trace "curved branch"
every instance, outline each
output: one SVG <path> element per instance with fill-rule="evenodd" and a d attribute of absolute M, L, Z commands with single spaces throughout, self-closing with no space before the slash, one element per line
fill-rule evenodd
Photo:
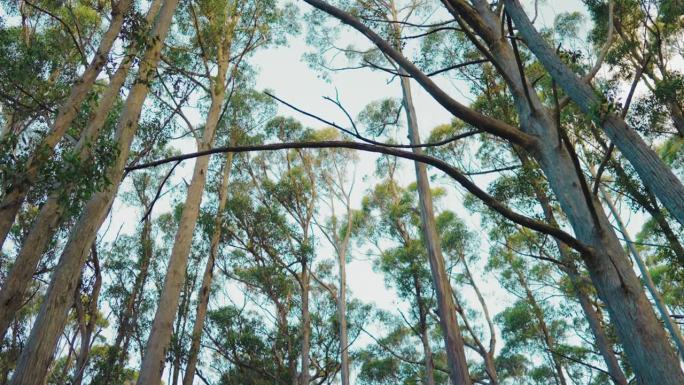
<path fill-rule="evenodd" d="M 563 230 L 515 212 L 480 188 L 454 167 L 439 159 L 431 156 L 398 149 L 364 143 L 345 141 L 318 141 L 314 142 L 288 142 L 256 145 L 234 146 L 225 146 L 197 152 L 170 157 L 147 163 L 126 167 L 127 172 L 156 166 L 172 162 L 176 162 L 208 155 L 230 152 L 238 153 L 256 151 L 272 151 L 286 149 L 345 148 L 389 155 L 420 162 L 434 167 L 444 172 L 459 183 L 463 187 L 478 198 L 491 209 L 517 224 L 554 237 L 581 253 L 585 253 L 588 256 L 594 256 L 594 250 Z"/>

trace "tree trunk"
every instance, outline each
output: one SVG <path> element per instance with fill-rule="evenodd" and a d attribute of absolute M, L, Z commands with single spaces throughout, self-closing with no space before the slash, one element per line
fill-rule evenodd
<path fill-rule="evenodd" d="M 132 326 L 136 324 L 137 320 L 137 305 L 139 296 L 141 295 L 147 278 L 153 252 L 153 241 L 151 235 L 152 224 L 148 214 L 144 221 L 140 240 L 142 248 L 142 253 L 139 259 L 138 266 L 139 271 L 137 275 L 120 317 L 118 329 L 113 345 L 108 349 L 107 354 L 106 363 L 103 368 L 102 372 L 98 374 L 99 379 L 95 383 L 106 385 L 110 384 L 114 381 L 119 381 L 118 377 L 112 378 L 120 373 L 123 369 L 124 361 L 127 354 L 128 344 L 132 330 Z M 147 207 L 148 203 L 143 199 L 143 206 Z"/>
<path fill-rule="evenodd" d="M 309 385 L 310 379 L 310 372 L 311 320 L 311 316 L 309 308 L 310 276 L 309 276 L 307 259 L 306 256 L 302 263 L 302 271 L 300 280 L 302 300 L 302 304 L 301 315 L 302 319 L 301 346 L 301 370 L 299 378 L 299 385 Z"/>
<path fill-rule="evenodd" d="M 563 146 L 559 135 L 561 128 L 557 126 L 546 107 L 542 105 L 533 88 L 522 78 L 515 56 L 500 29 L 500 19 L 492 13 L 486 2 L 477 0 L 474 8 L 461 7 L 459 11 L 471 13 L 467 17 L 478 18 L 472 24 L 479 29 L 478 33 L 486 40 L 499 70 L 503 72 L 513 95 L 521 127 L 528 134 L 535 135 L 537 139 L 530 150 L 542 168 L 550 185 L 570 223 L 578 240 L 594 249 L 593 255 L 582 255 L 593 282 L 601 299 L 606 303 L 620 340 L 639 381 L 647 385 L 676 384 L 684 383 L 684 375 L 678 364 L 678 359 L 668 342 L 667 336 L 659 323 L 619 241 L 597 199 L 583 189 L 586 183 L 580 175 L 567 148 Z M 457 0 L 450 0 L 449 3 L 457 3 Z"/>
<path fill-rule="evenodd" d="M 644 282 L 661 316 L 662 321 L 669 332 L 679 352 L 681 359 L 684 360 L 684 340 L 678 325 L 672 319 L 669 311 L 662 297 L 655 286 L 648 269 L 635 246 L 609 193 L 602 188 L 600 188 L 604 201 L 608 206 L 623 236 L 628 248 L 640 271 Z"/>
<path fill-rule="evenodd" d="M 113 164 L 107 171 L 108 178 L 112 183 L 102 191 L 94 194 L 86 204 L 83 212 L 73 229 L 54 273 L 49 287 L 25 348 L 20 358 L 11 383 L 15 385 L 38 385 L 43 381 L 60 335 L 65 326 L 69 309 L 72 303 L 74 290 L 89 247 L 95 239 L 98 230 L 104 220 L 117 192 L 128 157 L 135 132 L 137 128 L 142 106 L 148 92 L 148 85 L 155 71 L 166 34 L 170 26 L 178 0 L 167 0 L 160 11 L 151 35 L 152 43 L 141 62 L 138 77 L 128 96 L 118 124 L 116 135 L 119 153 Z"/>
<path fill-rule="evenodd" d="M 451 291 L 452 289 L 446 272 L 444 258 L 442 254 L 441 245 L 434 218 L 432 198 L 425 164 L 415 162 L 416 177 L 418 189 L 422 228 L 425 239 L 438 305 L 440 323 L 444 337 L 451 382 L 454 385 L 467 385 L 471 384 L 465 353 L 463 338 L 456 317 L 456 310 L 454 305 Z M 412 99 L 409 78 L 401 76 L 401 84 L 404 104 L 409 130 L 410 144 L 415 145 L 421 144 L 416 114 Z M 419 154 L 423 153 L 421 147 L 414 147 L 413 152 Z"/>
<path fill-rule="evenodd" d="M 596 344 L 608 369 L 609 374 L 615 385 L 627 385 L 628 383 L 626 378 L 613 351 L 613 345 L 608 337 L 599 317 L 591 303 L 586 292 L 584 283 L 575 266 L 575 260 L 569 247 L 556 239 L 556 244 L 559 250 L 561 261 L 567 265 L 563 270 L 569 276 L 573 290 L 579 302 L 591 330 L 594 336 Z M 547 222 L 555 227 L 559 227 L 547 194 L 536 180 L 531 183 L 536 197 L 540 204 L 544 213 L 544 217 Z M 519 154 L 519 157 L 524 165 L 530 165 L 532 161 L 524 154 Z"/>
<path fill-rule="evenodd" d="M 489 348 L 485 349 L 478 339 L 477 343 L 484 361 L 485 366 L 485 370 L 490 378 L 490 385 L 498 385 L 499 383 L 495 360 L 496 332 L 487 305 L 481 292 L 472 275 L 467 263 L 465 255 L 462 255 L 461 258 L 466 274 L 481 306 L 487 323 L 490 335 Z M 467 320 L 464 310 L 460 309 L 459 313 L 460 313 L 465 323 Z M 474 333 L 470 333 L 475 340 L 476 338 Z M 455 305 L 460 307 L 457 301 Z"/>
<path fill-rule="evenodd" d="M 525 291 L 526 298 L 528 303 L 531 307 L 541 333 L 542 340 L 547 347 L 548 352 L 555 371 L 555 377 L 558 385 L 568 385 L 562 369 L 562 365 L 556 352 L 556 346 L 555 339 L 551 334 L 545 321 L 543 311 L 529 287 L 526 279 L 522 271 L 512 265 L 511 266 L 517 275 L 518 281 Z"/>
<path fill-rule="evenodd" d="M 178 314 L 176 319 L 175 336 L 175 343 L 173 355 L 173 361 L 172 365 L 173 369 L 170 374 L 171 378 L 170 385 L 177 385 L 179 380 L 181 365 L 182 349 L 185 333 L 185 328 L 190 306 L 190 294 L 194 291 L 195 275 L 191 279 L 188 275 L 186 270 L 186 278 L 182 295 L 182 299 L 178 310 Z"/>
<path fill-rule="evenodd" d="M 584 288 L 581 284 L 581 278 L 573 266 L 567 272 L 573 284 L 573 290 L 574 290 L 594 337 L 596 345 L 605 362 L 610 377 L 615 385 L 628 385 L 628 382 L 613 350 L 613 344 L 607 334 L 599 316 L 592 304 Z"/>
<path fill-rule="evenodd" d="M 63 191 L 53 192 L 41 209 L 11 269 L 0 290 L 0 338 L 4 336 L 14 316 L 23 302 L 34 273 L 46 248 L 53 237 L 58 225 L 62 222 L 65 208 L 61 202 L 62 194 L 69 194 L 75 186 L 76 182 L 63 187 Z M 86 162 L 91 159 L 90 146 L 96 139 L 100 132 L 111 109 L 118 97 L 133 62 L 136 49 L 132 46 L 115 73 L 110 80 L 110 84 L 104 94 L 84 133 L 75 147 L 75 152 L 79 154 L 80 162 Z M 155 0 L 148 11 L 147 20 L 151 21 L 158 11 L 161 0 Z M 0 241 L 2 235 L 0 228 Z"/>
<path fill-rule="evenodd" d="M 179 304 L 179 297 L 185 277 L 185 273 L 193 236 L 196 225 L 206 180 L 206 174 L 209 160 L 208 156 L 196 158 L 191 184 L 190 183 L 170 258 L 164 284 L 146 347 L 137 384 L 142 385 L 154 385 L 160 383 L 166 354 L 171 336 L 173 320 Z M 225 82 L 228 65 L 227 61 L 219 59 L 218 74 L 212 85 L 212 100 L 208 113 L 203 136 L 198 146 L 200 151 L 210 148 L 213 142 L 224 101 L 225 91 Z M 230 56 L 230 48 L 223 53 L 226 58 Z"/>
<path fill-rule="evenodd" d="M 81 385 L 86 367 L 89 357 L 93 334 L 98 318 L 98 307 L 97 305 L 102 284 L 102 279 L 96 245 L 93 245 L 91 254 L 94 268 L 95 279 L 89 300 L 89 304 L 87 314 L 89 318 L 81 334 L 80 341 L 80 347 L 76 363 L 76 372 L 71 385 Z M 75 300 L 80 301 L 80 299 Z"/>
<path fill-rule="evenodd" d="M 80 109 L 82 103 L 92 88 L 97 77 L 106 63 L 111 49 L 122 27 L 125 17 L 133 2 L 132 0 L 121 0 L 112 6 L 110 25 L 102 37 L 100 44 L 94 57 L 78 80 L 74 84 L 68 97 L 62 105 L 48 134 L 43 138 L 27 161 L 24 172 L 16 176 L 10 186 L 6 190 L 0 206 L 0 249 L 4 243 L 16 216 L 31 186 L 35 181 L 42 164 L 47 161 L 73 121 Z"/>
<path fill-rule="evenodd" d="M 429 340 L 429 328 L 427 322 L 428 309 L 425 304 L 422 292 L 422 287 L 419 278 L 415 272 L 413 275 L 413 281 L 419 314 L 419 325 L 420 337 L 423 349 L 424 355 L 425 375 L 426 385 L 435 385 L 434 372 L 434 365 L 433 356 Z"/>
<path fill-rule="evenodd" d="M 585 113 L 603 127 L 604 131 L 622 153 L 631 163 L 644 183 L 660 200 L 668 210 L 683 226 L 684 224 L 684 186 L 673 172 L 643 140 L 638 133 L 629 127 L 621 116 L 610 111 L 607 101 L 602 100 L 596 93 L 564 64 L 560 60 L 557 54 L 547 44 L 535 29 L 517 0 L 505 0 L 506 10 L 515 23 L 521 36 L 525 41 L 530 49 L 540 61 L 556 82 L 578 106 Z"/>
<path fill-rule="evenodd" d="M 223 217 L 227 201 L 229 181 L 232 168 L 233 153 L 228 153 L 226 157 L 221 183 L 219 190 L 219 202 L 214 223 L 214 228 L 211 239 L 209 255 L 206 263 L 202 281 L 198 296 L 195 320 L 191 337 L 191 345 L 183 381 L 183 385 L 192 385 L 195 376 L 195 372 L 199 354 L 202 334 L 207 312 L 213 275 L 213 271 L 218 252 L 218 248 L 222 233 Z"/>
<path fill-rule="evenodd" d="M 339 278 L 339 286 L 337 298 L 337 306 L 339 325 L 340 353 L 341 369 L 340 367 L 341 385 L 350 385 L 349 357 L 348 350 L 349 346 L 346 313 L 347 315 L 346 296 L 346 255 L 347 245 L 345 244 L 338 254 Z M 348 242 L 348 235 L 346 234 L 345 242 Z M 350 230 L 350 226 L 347 226 L 347 234 Z M 351 221 L 349 214 L 348 221 Z"/>

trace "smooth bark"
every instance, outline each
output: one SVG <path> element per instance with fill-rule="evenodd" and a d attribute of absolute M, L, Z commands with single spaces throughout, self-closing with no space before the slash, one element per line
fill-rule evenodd
<path fill-rule="evenodd" d="M 522 76 L 521 68 L 512 48 L 501 31 L 500 20 L 490 9 L 487 3 L 479 0 L 471 7 L 459 0 L 449 0 L 463 17 L 487 43 L 498 70 L 503 73 L 512 93 L 522 130 L 538 138 L 538 142 L 530 151 L 541 167 L 547 179 L 578 239 L 592 248 L 592 253 L 580 252 L 600 297 L 606 304 L 620 340 L 639 381 L 645 384 L 678 384 L 684 382 L 684 375 L 678 364 L 678 360 L 668 341 L 667 335 L 659 323 L 619 241 L 597 199 L 587 192 L 586 185 L 571 152 L 572 146 L 563 137 L 562 127 L 558 126 L 548 109 L 542 104 L 534 90 Z"/>
<path fill-rule="evenodd" d="M 171 337 L 172 325 L 179 304 L 180 294 L 183 284 L 194 231 L 196 226 L 203 193 L 206 182 L 206 174 L 209 160 L 207 156 L 197 158 L 195 163 L 191 182 L 188 187 L 187 194 L 171 254 L 165 279 L 151 331 L 147 342 L 139 376 L 137 381 L 137 385 L 154 385 L 160 383 L 166 354 Z M 228 67 L 228 58 L 230 54 L 230 43 L 218 47 L 219 66 L 216 77 L 211 88 L 211 103 L 205 124 L 203 136 L 198 145 L 199 150 L 209 149 L 212 145 L 224 103 L 226 74 Z"/>
<path fill-rule="evenodd" d="M 217 213 L 214 222 L 214 227 L 210 243 L 209 255 L 205 267 L 197 301 L 197 306 L 195 314 L 195 320 L 191 337 L 191 344 L 182 385 L 192 385 L 194 378 L 200 350 L 200 345 L 209 302 L 214 267 L 218 252 L 218 248 L 222 233 L 223 219 L 228 196 L 229 180 L 232 168 L 233 153 L 227 153 L 222 175 L 221 183 L 219 189 L 219 201 L 217 209 Z"/>
<path fill-rule="evenodd" d="M 572 289 L 579 302 L 594 337 L 596 345 L 603 358 L 611 378 L 615 385 L 628 385 L 627 380 L 614 352 L 613 345 L 604 328 L 600 318 L 593 306 L 586 291 L 586 284 L 580 275 L 575 265 L 575 258 L 567 245 L 556 239 L 556 244 L 558 248 L 562 263 L 564 264 L 561 268 L 568 276 L 572 284 Z M 544 213 L 544 217 L 547 222 L 553 226 L 559 227 L 549 197 L 540 184 L 534 179 L 531 184 L 533 188 L 535 195 Z M 524 165 L 531 165 L 531 160 L 524 154 L 519 154 L 519 157 Z"/>
<path fill-rule="evenodd" d="M 310 381 L 310 366 L 311 362 L 310 358 L 311 336 L 311 316 L 309 307 L 310 281 L 308 258 L 305 256 L 302 261 L 302 271 L 300 275 L 301 299 L 301 356 L 301 370 L 299 376 L 299 385 L 309 385 Z"/>
<path fill-rule="evenodd" d="M 451 382 L 454 385 L 465 385 L 472 384 L 468 370 L 463 339 L 456 317 L 456 310 L 452 296 L 452 288 L 447 274 L 439 236 L 435 223 L 431 192 L 426 167 L 423 163 L 415 162 L 415 168 L 421 216 L 421 226 L 426 244 L 433 282 L 436 294 L 441 328 L 443 333 Z M 404 108 L 406 112 L 410 143 L 416 145 L 421 143 L 416 114 L 412 99 L 409 79 L 402 76 L 401 81 Z M 421 154 L 423 150 L 419 147 L 415 147 L 412 152 Z"/>
<path fill-rule="evenodd" d="M 604 201 L 609 208 L 623 236 L 628 249 L 639 269 L 642 279 L 648 290 L 665 326 L 669 332 L 676 346 L 682 360 L 684 360 L 684 340 L 678 325 L 674 322 L 664 301 L 651 277 L 650 273 L 628 232 L 626 227 L 609 193 L 602 188 L 600 188 Z"/>
<path fill-rule="evenodd" d="M 342 250 L 338 252 L 339 282 L 338 294 L 336 300 L 339 325 L 340 353 L 340 365 L 341 385 L 350 385 L 349 357 L 348 349 L 349 347 L 347 321 L 347 314 L 346 293 L 347 287 L 346 258 L 348 241 L 351 230 L 351 214 L 347 219 L 348 222 L 346 238 Z"/>
<path fill-rule="evenodd" d="M 104 190 L 93 195 L 86 204 L 82 214 L 72 230 L 55 271 L 26 345 L 19 360 L 11 384 L 16 385 L 40 385 L 45 376 L 60 335 L 65 327 L 68 313 L 73 301 L 73 293 L 90 245 L 94 242 L 99 228 L 106 217 L 120 184 L 138 123 L 143 103 L 148 93 L 148 88 L 158 62 L 165 37 L 171 24 L 178 0 L 167 0 L 163 5 L 150 35 L 152 43 L 141 62 L 138 77 L 129 94 L 116 129 L 116 138 L 119 152 L 114 162 L 107 170 L 107 176 L 111 183 Z"/>

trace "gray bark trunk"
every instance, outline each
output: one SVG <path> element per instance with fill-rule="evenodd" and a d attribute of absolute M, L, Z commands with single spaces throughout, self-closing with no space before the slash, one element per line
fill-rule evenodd
<path fill-rule="evenodd" d="M 639 381 L 644 384 L 684 384 L 684 374 L 679 366 L 677 357 L 669 344 L 664 330 L 660 325 L 619 241 L 597 199 L 585 195 L 580 178 L 568 150 L 561 144 L 558 127 L 531 87 L 521 78 L 515 57 L 510 46 L 503 38 L 500 29 L 500 21 L 483 1 L 477 1 L 475 6 L 479 19 L 489 30 L 483 30 L 482 34 L 489 46 L 500 70 L 504 72 L 515 101 L 522 129 L 528 134 L 534 135 L 538 138 L 531 151 L 545 173 L 546 177 L 577 237 L 580 241 L 593 248 L 595 254 L 582 256 L 601 299 L 606 303 L 620 340 Z M 465 8 L 463 12 L 473 12 Z"/>
<path fill-rule="evenodd" d="M 307 259 L 306 256 L 302 264 L 302 269 L 300 281 L 302 300 L 301 318 L 302 316 L 301 351 L 301 369 L 299 377 L 299 385 L 309 385 L 310 379 L 310 360 L 311 316 L 309 308 L 310 276 L 309 276 Z"/>
<path fill-rule="evenodd" d="M 660 314 L 662 320 L 669 332 L 679 352 L 681 359 L 684 360 L 684 340 L 678 325 L 672 319 L 669 311 L 662 297 L 655 286 L 648 269 L 635 246 L 619 213 L 613 202 L 611 196 L 602 188 L 600 188 L 604 201 L 608 206 L 625 240 L 627 247 L 636 263 L 642 276 L 642 279 L 650 293 L 654 303 Z"/>
<path fill-rule="evenodd" d="M 219 200 L 210 247 L 209 255 L 206 263 L 202 281 L 198 296 L 195 320 L 191 337 L 191 346 L 189 351 L 189 355 L 183 380 L 183 385 L 192 385 L 195 376 L 195 372 L 199 355 L 202 334 L 207 312 L 215 262 L 218 252 L 218 248 L 222 232 L 223 220 L 223 214 L 227 203 L 229 180 L 232 168 L 233 153 L 228 153 L 226 157 L 226 161 L 219 191 Z"/>
<path fill-rule="evenodd" d="M 337 298 L 337 305 L 339 325 L 340 351 L 340 356 L 341 366 L 340 370 L 341 380 L 341 385 L 350 385 L 349 358 L 348 350 L 349 346 L 347 328 L 347 321 L 346 316 L 347 312 L 346 301 L 346 244 L 342 251 L 338 254 L 339 276 L 339 286 Z M 348 225 L 347 231 L 348 233 L 350 229 Z M 352 219 L 348 217 L 348 221 Z"/>
<path fill-rule="evenodd" d="M 613 351 L 612 343 L 608 337 L 599 317 L 592 304 L 586 292 L 585 285 L 575 266 L 575 260 L 569 247 L 556 239 L 556 244 L 559 250 L 562 262 L 566 263 L 566 267 L 561 268 L 567 273 L 572 283 L 572 288 L 579 302 L 594 337 L 597 346 L 606 364 L 610 376 L 615 385 L 627 385 L 628 383 L 626 378 Z M 548 196 L 540 184 L 533 180 L 532 184 L 536 197 L 540 204 L 544 213 L 544 217 L 547 222 L 555 227 L 559 227 Z M 529 165 L 531 162 L 525 154 L 520 154 L 522 164 Z"/>
<path fill-rule="evenodd" d="M 434 361 L 429 339 L 429 329 L 427 321 L 428 310 L 425 304 L 422 291 L 422 286 L 418 276 L 414 272 L 413 279 L 414 287 L 419 315 L 419 325 L 420 337 L 424 353 L 425 381 L 426 385 L 435 385 L 434 370 Z"/>
<path fill-rule="evenodd" d="M 444 338 L 451 381 L 452 385 L 467 385 L 471 384 L 465 353 L 463 338 L 456 317 L 456 309 L 453 302 L 451 285 L 449 281 L 441 248 L 441 244 L 434 220 L 432 198 L 425 164 L 415 162 L 415 166 L 420 208 L 422 229 L 425 237 L 432 277 L 437 299 L 440 322 Z M 412 145 L 420 144 L 420 138 L 415 110 L 413 105 L 409 79 L 402 76 L 401 81 L 403 101 L 409 128 L 409 137 Z M 422 154 L 422 148 L 416 147 L 412 152 Z"/>
<path fill-rule="evenodd" d="M 196 225 L 206 180 L 206 175 L 209 159 L 208 155 L 196 159 L 192 180 L 189 186 L 170 258 L 162 292 L 147 343 L 139 376 L 137 381 L 137 385 L 154 385 L 160 383 L 166 354 L 171 336 L 173 320 L 179 304 L 179 297 L 185 277 L 185 273 L 193 235 Z M 203 136 L 198 146 L 200 151 L 210 148 L 214 140 L 215 133 L 224 103 L 226 73 L 228 66 L 227 62 L 219 59 L 219 66 L 218 73 L 212 88 L 212 100 L 208 113 Z M 230 48 L 224 51 L 225 58 L 230 56 Z"/>
<path fill-rule="evenodd" d="M 535 29 L 517 0 L 505 0 L 507 12 L 515 22 L 521 36 L 525 41 L 530 49 L 540 61 L 556 82 L 578 106 L 582 111 L 600 124 L 605 132 L 624 156 L 628 159 L 635 169 L 643 182 L 660 200 L 672 215 L 684 226 L 684 187 L 677 177 L 639 135 L 639 134 L 628 126 L 622 117 L 615 113 L 608 111 L 608 106 L 595 92 L 564 64 L 560 60 L 557 54 L 547 44 Z"/>
<path fill-rule="evenodd" d="M 102 191 L 97 193 L 88 201 L 82 214 L 73 229 L 57 266 L 26 345 L 18 363 L 11 384 L 16 385 L 38 385 L 43 381 L 60 335 L 66 323 L 68 312 L 73 300 L 73 293 L 90 245 L 95 239 L 98 230 L 105 218 L 118 189 L 128 157 L 135 132 L 137 128 L 142 106 L 148 92 L 148 87 L 159 59 L 162 46 L 172 20 L 178 0 L 167 0 L 160 11 L 159 16 L 151 34 L 153 43 L 141 61 L 138 78 L 129 94 L 116 130 L 117 143 L 120 151 L 112 166 L 107 171 L 107 176 L 112 183 Z"/>

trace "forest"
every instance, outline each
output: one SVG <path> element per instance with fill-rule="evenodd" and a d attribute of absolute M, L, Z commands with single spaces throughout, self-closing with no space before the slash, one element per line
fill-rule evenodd
<path fill-rule="evenodd" d="M 683 385 L 684 373 L 684 0 L 0 0 L 0 385 L 195 385 L 471 385 L 542 384 L 565 385 Z"/>

